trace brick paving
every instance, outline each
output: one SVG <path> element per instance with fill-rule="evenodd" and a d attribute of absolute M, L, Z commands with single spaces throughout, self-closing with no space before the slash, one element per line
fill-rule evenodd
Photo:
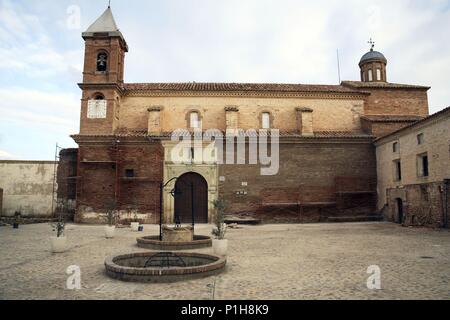
<path fill-rule="evenodd" d="M 67 231 L 70 247 L 68 253 L 53 255 L 49 250 L 49 238 L 52 234 L 50 226 L 46 224 L 22 226 L 18 231 L 8 227 L 0 227 L 0 299 L 192 299 L 196 300 L 219 299 L 427 299 L 450 299 L 450 232 L 425 229 L 410 229 L 387 223 L 356 223 L 345 224 L 275 225 L 248 226 L 228 232 L 229 248 L 228 266 L 226 272 L 216 277 L 169 284 L 154 284 L 126 283 L 110 279 L 104 273 L 104 260 L 107 255 L 145 251 L 136 246 L 135 238 L 139 235 L 155 235 L 158 231 L 158 226 L 146 226 L 146 232 L 138 234 L 128 229 L 117 230 L 116 239 L 108 240 L 103 238 L 103 226 L 68 225 Z M 67 290 L 65 269 L 71 265 L 80 265 L 82 274 L 82 289 L 77 291 Z M 371 265 L 378 265 L 382 272 L 382 290 L 367 290 L 367 268 Z M 197 227 L 198 234 L 208 235 L 211 229 L 207 224 Z M 197 252 L 210 253 L 212 249 L 201 249 Z"/>

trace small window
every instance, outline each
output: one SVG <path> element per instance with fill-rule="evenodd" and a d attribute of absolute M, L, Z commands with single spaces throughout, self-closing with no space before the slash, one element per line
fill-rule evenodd
<path fill-rule="evenodd" d="M 395 162 L 394 160 L 394 181 L 401 181 L 402 179 L 402 173 L 401 162 L 400 160 L 396 160 Z"/>
<path fill-rule="evenodd" d="M 193 129 L 199 129 L 200 127 L 200 120 L 199 113 L 197 112 L 191 112 L 190 115 L 190 128 Z"/>
<path fill-rule="evenodd" d="M 418 144 L 420 145 L 424 144 L 425 140 L 424 142 L 424 134 L 422 133 L 418 135 L 417 138 Z"/>
<path fill-rule="evenodd" d="M 270 129 L 271 125 L 270 124 L 270 113 L 266 112 L 262 114 L 262 129 Z"/>
<path fill-rule="evenodd" d="M 399 144 L 400 143 L 397 142 L 393 143 L 393 151 L 394 153 L 398 153 L 399 151 Z"/>
<path fill-rule="evenodd" d="M 101 100 L 105 100 L 104 96 L 102 94 L 98 94 L 96 95 L 95 96 L 95 100 L 98 100 L 96 101 Z"/>
<path fill-rule="evenodd" d="M 377 69 L 376 73 L 377 81 L 381 81 L 381 69 Z"/>
<path fill-rule="evenodd" d="M 420 177 L 428 177 L 429 175 L 429 162 L 428 155 L 426 154 L 421 154 L 423 155 L 418 155 L 417 163 L 418 175 Z"/>
<path fill-rule="evenodd" d="M 135 173 L 134 169 L 126 169 L 125 172 L 125 177 L 128 178 L 133 178 L 135 177 Z"/>
<path fill-rule="evenodd" d="M 372 82 L 373 80 L 373 73 L 372 69 L 369 69 L 368 72 L 368 81 Z"/>
<path fill-rule="evenodd" d="M 106 52 L 100 52 L 97 56 L 97 71 L 100 72 L 106 72 L 108 67 L 108 56 Z"/>

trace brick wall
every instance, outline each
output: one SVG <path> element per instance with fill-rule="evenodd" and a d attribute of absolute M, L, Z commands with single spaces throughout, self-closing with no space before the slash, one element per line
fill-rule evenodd
<path fill-rule="evenodd" d="M 373 122 L 368 120 L 362 119 L 361 122 L 363 131 L 374 136 L 375 137 L 382 137 L 405 127 L 413 123 L 414 123 L 414 121 L 408 122 Z"/>
<path fill-rule="evenodd" d="M 304 203 L 320 203 L 315 207 L 307 207 L 301 222 L 320 221 L 334 215 L 348 215 L 371 214 L 375 212 L 376 197 L 375 193 L 376 169 L 374 147 L 369 143 L 354 144 L 348 143 L 332 144 L 280 144 L 280 170 L 277 176 L 261 176 L 259 166 L 243 165 L 224 165 L 220 167 L 220 176 L 224 177 L 225 181 L 220 182 L 220 193 L 230 205 L 230 212 L 237 214 L 248 214 L 261 217 L 267 222 L 271 221 L 282 222 L 298 222 L 298 216 L 294 212 L 288 213 L 289 209 L 277 212 L 267 213 L 261 211 L 263 203 L 294 203 L 298 201 Z M 345 197 L 337 197 L 341 190 Z M 361 191 L 367 191 L 367 195 L 362 195 Z M 330 203 L 334 203 L 330 209 Z"/>
<path fill-rule="evenodd" d="M 371 95 L 367 97 L 365 107 L 365 115 L 401 115 L 424 116 L 428 116 L 429 114 L 427 91 L 426 90 L 400 89 L 382 89 L 364 88 L 364 90 L 371 92 Z"/>
<path fill-rule="evenodd" d="M 80 146 L 80 178 L 77 189 L 77 221 L 84 222 L 99 222 L 98 213 L 104 213 L 109 206 L 117 200 L 117 207 L 125 214 L 131 208 L 138 210 L 140 219 L 148 223 L 159 223 L 159 184 L 162 179 L 162 150 L 160 144 L 148 144 L 128 144 L 120 146 L 118 167 L 116 167 L 117 152 L 112 145 Z M 136 177 L 132 178 L 124 177 L 127 169 L 133 169 Z"/>

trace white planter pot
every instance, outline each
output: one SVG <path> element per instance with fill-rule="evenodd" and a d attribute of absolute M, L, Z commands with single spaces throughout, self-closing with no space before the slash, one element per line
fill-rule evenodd
<path fill-rule="evenodd" d="M 105 229 L 105 236 L 107 239 L 111 239 L 114 238 L 115 234 L 115 231 L 116 227 L 114 226 L 106 226 Z"/>
<path fill-rule="evenodd" d="M 218 255 L 219 256 L 225 256 L 227 255 L 228 247 L 228 241 L 227 239 L 221 240 L 214 239 L 213 242 L 213 248 L 214 254 Z"/>
<path fill-rule="evenodd" d="M 136 232 L 140 231 L 139 230 L 140 223 L 138 222 L 133 222 L 132 221 L 131 226 L 132 231 Z"/>
<path fill-rule="evenodd" d="M 67 238 L 65 237 L 52 237 L 50 238 L 51 242 L 51 251 L 54 253 L 62 253 L 66 251 L 67 249 Z"/>

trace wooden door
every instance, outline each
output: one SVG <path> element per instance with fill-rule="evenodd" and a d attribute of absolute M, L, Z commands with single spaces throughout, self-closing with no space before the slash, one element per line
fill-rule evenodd
<path fill-rule="evenodd" d="M 201 175 L 194 173 L 186 173 L 177 180 L 175 188 L 176 188 L 175 203 L 175 222 L 178 216 L 180 221 L 183 224 L 191 224 L 194 216 L 194 223 L 208 223 L 208 186 L 206 180 Z"/>

